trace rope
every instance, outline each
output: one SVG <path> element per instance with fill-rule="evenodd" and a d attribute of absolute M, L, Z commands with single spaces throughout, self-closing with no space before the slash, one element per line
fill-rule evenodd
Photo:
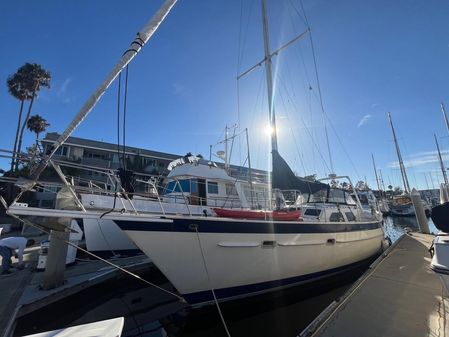
<path fill-rule="evenodd" d="M 231 337 L 229 330 L 225 321 L 222 313 L 217 299 L 215 293 L 214 288 L 210 287 L 214 300 L 216 306 L 220 317 L 227 335 L 229 337 Z M 211 283 L 210 278 L 207 267 L 203 250 L 200 239 L 197 225 L 192 225 L 196 232 L 200 250 L 202 257 L 203 264 L 205 269 L 209 284 Z"/>

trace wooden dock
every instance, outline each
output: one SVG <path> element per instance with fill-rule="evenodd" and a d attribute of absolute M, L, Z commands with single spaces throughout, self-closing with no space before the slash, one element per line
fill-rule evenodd
<path fill-rule="evenodd" d="M 79 262 L 73 266 L 67 267 L 64 276 L 65 281 L 64 285 L 54 289 L 48 290 L 41 290 L 40 285 L 44 276 L 44 272 L 33 272 L 32 269 L 36 265 L 38 250 L 28 251 L 24 258 L 28 265 L 26 269 L 22 271 L 16 271 L 9 276 L 0 278 L 0 336 L 9 336 L 13 333 L 16 319 L 35 310 L 74 294 L 87 288 L 118 276 L 123 272 L 98 260 Z M 118 259 L 112 262 L 129 271 L 136 273 L 147 270 L 152 266 L 151 261 L 144 255 Z"/>
<path fill-rule="evenodd" d="M 411 336 L 449 336 L 449 303 L 448 294 L 439 276 L 430 269 L 431 258 L 428 251 L 434 236 L 417 233 L 412 233 L 408 235 L 404 235 L 378 259 L 362 277 L 349 289 L 343 297 L 333 303 L 298 336 L 303 337 L 319 336 L 324 337 L 348 337 Z"/>

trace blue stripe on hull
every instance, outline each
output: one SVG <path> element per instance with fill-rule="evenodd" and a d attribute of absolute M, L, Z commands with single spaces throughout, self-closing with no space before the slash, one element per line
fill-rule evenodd
<path fill-rule="evenodd" d="M 153 220 L 151 222 L 124 220 L 113 220 L 122 230 L 129 231 L 145 231 L 168 232 L 195 232 L 195 229 L 191 228 L 192 223 L 197 225 L 198 232 L 207 233 L 282 233 L 286 234 L 291 233 L 332 233 L 370 230 L 380 228 L 380 222 L 366 223 L 361 224 L 348 222 L 344 223 L 339 222 L 326 224 L 320 223 L 288 222 L 262 221 L 228 220 L 222 221 L 210 218 L 173 218 L 173 223 L 163 222 L 159 223 Z"/>
<path fill-rule="evenodd" d="M 283 279 L 247 285 L 219 289 L 215 289 L 215 294 L 218 300 L 230 300 L 236 298 L 252 296 L 286 287 L 298 286 L 302 284 L 308 283 L 333 276 L 333 275 L 346 272 L 371 262 L 371 260 L 379 254 L 375 254 L 368 259 L 347 265 L 323 271 L 305 275 Z M 207 304 L 214 301 L 211 290 L 198 292 L 186 294 L 182 295 L 189 304 L 193 306 L 199 306 L 203 304 Z"/>

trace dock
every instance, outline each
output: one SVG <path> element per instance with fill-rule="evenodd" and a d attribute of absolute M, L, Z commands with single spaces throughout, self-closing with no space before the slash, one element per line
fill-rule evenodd
<path fill-rule="evenodd" d="M 404 235 L 370 266 L 369 270 L 338 300 L 329 305 L 309 326 L 300 333 L 299 337 L 361 336 L 365 337 L 392 336 L 449 336 L 449 304 L 448 293 L 439 275 L 430 269 L 431 258 L 428 250 L 435 236 L 417 233 L 404 234 Z"/>
<path fill-rule="evenodd" d="M 16 271 L 9 276 L 0 278 L 0 336 L 11 336 L 14 330 L 16 319 L 52 303 L 56 302 L 90 287 L 123 274 L 119 269 L 110 266 L 99 260 L 91 260 L 79 261 L 75 265 L 67 267 L 64 274 L 65 283 L 61 286 L 50 290 L 42 290 L 40 286 L 44 276 L 44 272 L 36 272 L 33 270 L 37 263 L 38 249 L 27 249 L 24 259 L 28 266 L 22 271 Z M 136 273 L 148 270 L 153 264 L 144 254 L 132 257 L 110 260 L 115 264 L 131 272 Z"/>

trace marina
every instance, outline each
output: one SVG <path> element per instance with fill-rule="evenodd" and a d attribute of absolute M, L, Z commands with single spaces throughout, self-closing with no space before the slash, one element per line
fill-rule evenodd
<path fill-rule="evenodd" d="M 44 276 L 42 272 L 15 275 L 24 278 L 21 286 L 17 279 L 9 278 L 2 279 L 0 285 L 4 292 L 13 283 L 24 289 L 21 295 L 15 297 L 16 303 L 2 303 L 4 314 L 7 307 L 15 306 L 16 310 L 7 315 L 3 315 L 2 329 L 9 327 L 16 331 L 13 335 L 18 336 L 60 328 L 62 324 L 69 326 L 90 323 L 95 320 L 104 320 L 113 318 L 119 315 L 125 317 L 123 336 L 131 336 L 138 331 L 153 330 L 162 336 L 164 329 L 173 330 L 173 336 L 226 335 L 214 306 L 191 311 L 188 306 L 172 296 L 153 287 L 149 287 L 138 280 L 106 265 L 102 261 L 80 262 L 68 268 L 65 275 L 66 282 L 62 288 L 49 291 L 38 290 L 37 286 Z M 244 336 L 251 332 L 248 328 L 257 325 L 256 333 L 261 336 L 271 336 L 276 333 L 280 336 L 289 336 L 298 335 L 311 324 L 320 313 L 329 311 L 328 307 L 346 297 L 353 287 L 364 279 L 364 273 L 371 274 L 373 266 L 368 263 L 357 269 L 311 288 L 282 291 L 269 295 L 262 295 L 253 299 L 226 304 L 222 309 L 233 336 Z M 130 264 L 134 265 L 126 269 L 137 273 L 145 279 L 165 288 L 173 290 L 168 280 L 141 255 L 118 263 L 123 266 Z M 408 218 L 385 218 L 385 229 L 396 243 L 406 239 L 406 231 L 419 229 L 416 220 Z M 420 269 L 433 279 L 432 284 L 439 284 L 437 274 L 430 273 L 430 256 L 427 250 L 430 245 L 429 236 L 422 237 L 419 250 L 413 254 L 412 261 L 423 261 Z M 413 231 L 410 238 L 417 241 L 421 236 Z M 94 297 L 98 299 L 90 303 L 83 299 Z M 52 319 L 56 312 L 60 318 L 56 321 Z M 401 258 L 398 263 L 406 263 L 406 259 Z M 66 312 L 67 307 L 73 308 Z M 119 305 L 113 305 L 115 300 Z M 398 249 L 397 243 L 393 248 Z M 436 231 L 432 224 L 431 229 Z M 300 313 L 301 319 L 296 316 Z"/>
<path fill-rule="evenodd" d="M 23 13 L 41 12 L 43 27 L 29 30 L 37 35 L 5 63 L 7 99 L 7 111 L 16 102 L 17 120 L 6 115 L 0 147 L 0 335 L 5 337 L 94 336 L 102 337 L 137 336 L 445 336 L 449 335 L 449 184 L 447 173 L 449 120 L 444 105 L 446 80 L 442 58 L 433 91 L 426 94 L 416 88 L 400 95 L 398 90 L 418 83 L 408 79 L 417 69 L 406 61 L 422 62 L 413 49 L 399 48 L 392 34 L 376 29 L 369 17 L 400 15 L 390 25 L 399 37 L 406 36 L 402 7 L 379 8 L 373 3 L 312 4 L 305 0 L 191 3 L 176 0 L 138 1 L 142 11 L 99 0 L 86 12 L 79 3 L 50 6 L 49 13 L 32 3 Z M 42 46 L 41 35 L 75 43 L 66 63 Z M 427 8 L 433 15 L 410 5 L 406 8 L 418 18 L 444 17 L 445 7 L 434 5 Z M 380 64 L 372 45 L 394 48 L 404 63 L 391 57 Z M 115 21 L 99 40 L 102 24 L 96 18 Z M 54 29 L 54 17 L 64 17 L 68 24 Z M 231 71 L 229 53 L 237 55 L 237 68 Z M 15 13 L 23 4 L 0 4 Z M 365 55 L 348 63 L 344 53 Z M 433 48 L 445 43 L 421 38 Z M 371 44 L 364 34 L 364 26 L 377 44 Z M 333 11 L 340 12 L 341 22 L 337 23 Z M 346 47 L 335 47 L 335 41 L 345 42 Z M 24 56 L 36 58 L 36 63 L 23 60 Z M 68 110 L 57 117 L 47 113 Z M 438 64 L 427 55 L 427 65 Z M 336 38 L 340 26 L 345 37 Z"/>

